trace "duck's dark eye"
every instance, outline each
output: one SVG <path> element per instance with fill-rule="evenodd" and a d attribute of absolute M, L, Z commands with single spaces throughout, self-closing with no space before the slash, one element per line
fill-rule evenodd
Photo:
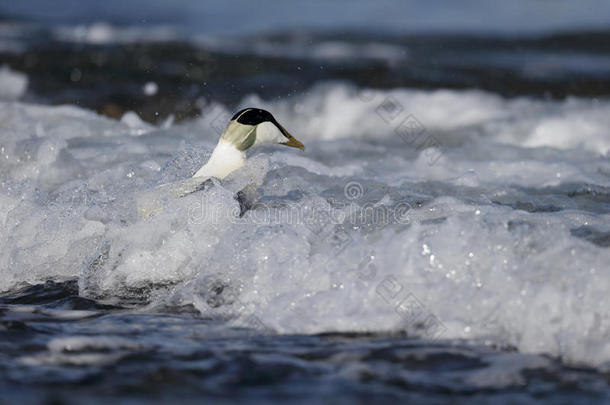
<path fill-rule="evenodd" d="M 261 123 L 266 121 L 275 122 L 274 117 L 268 111 L 260 109 L 252 108 L 247 108 L 238 112 L 233 116 L 231 120 L 237 120 L 237 122 L 246 125 L 257 125 Z"/>

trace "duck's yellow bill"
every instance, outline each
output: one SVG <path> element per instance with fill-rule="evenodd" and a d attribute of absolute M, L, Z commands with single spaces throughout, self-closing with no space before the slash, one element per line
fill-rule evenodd
<path fill-rule="evenodd" d="M 301 150 L 305 150 L 305 146 L 299 141 L 290 134 L 283 126 L 276 122 L 275 123 L 275 124 L 280 130 L 285 137 L 289 140 L 280 144 L 284 145 L 301 149 Z"/>

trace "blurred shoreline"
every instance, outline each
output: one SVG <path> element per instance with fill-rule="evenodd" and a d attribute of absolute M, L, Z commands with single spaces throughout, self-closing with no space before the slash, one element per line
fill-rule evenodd
<path fill-rule="evenodd" d="M 560 100 L 570 97 L 606 98 L 610 93 L 610 30 L 564 32 L 523 37 L 457 34 L 410 34 L 394 35 L 360 32 L 318 32 L 297 30 L 235 38 L 207 36 L 183 37 L 169 27 L 127 28 L 100 23 L 70 27 L 49 27 L 44 25 L 3 21 L 0 25 L 0 61 L 14 70 L 28 74 L 29 86 L 23 101 L 54 105 L 74 104 L 117 119 L 128 111 L 135 111 L 147 122 L 159 123 L 171 116 L 177 121 L 197 117 L 206 103 L 218 102 L 233 108 L 247 95 L 255 94 L 265 100 L 288 98 L 307 90 L 318 82 L 339 81 L 351 83 L 361 88 L 476 89 L 495 93 L 508 98 L 526 96 L 538 99 Z"/>

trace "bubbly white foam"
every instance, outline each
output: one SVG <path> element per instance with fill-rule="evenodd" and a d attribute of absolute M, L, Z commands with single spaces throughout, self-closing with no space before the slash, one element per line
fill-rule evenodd
<path fill-rule="evenodd" d="M 344 84 L 325 84 L 292 101 L 263 102 L 256 96 L 247 97 L 242 104 L 266 107 L 309 149 L 305 152 L 278 147 L 255 151 L 246 166 L 222 181 L 211 181 L 200 191 L 178 198 L 153 187 L 187 178 L 205 161 L 219 134 L 218 118 L 230 113 L 217 105 L 205 110 L 199 121 L 154 128 L 130 118 L 117 122 L 74 107 L 49 107 L 0 101 L 0 291 L 24 283 L 78 276 L 82 295 L 107 298 L 118 297 L 181 305 L 191 303 L 206 316 L 225 318 L 230 325 L 287 333 L 402 330 L 432 338 L 488 338 L 526 351 L 550 353 L 571 361 L 599 365 L 610 360 L 608 297 L 610 264 L 608 199 L 610 182 L 609 102 L 572 99 L 560 103 L 524 99 L 508 100 L 478 91 L 420 91 L 416 90 L 360 91 Z M 139 217 L 137 207 L 143 196 L 160 208 L 153 216 Z M 238 200 L 235 192 L 246 189 Z"/>
<path fill-rule="evenodd" d="M 0 100 L 18 100 L 25 94 L 28 84 L 28 79 L 26 74 L 12 70 L 7 65 L 3 65 L 0 69 Z"/>

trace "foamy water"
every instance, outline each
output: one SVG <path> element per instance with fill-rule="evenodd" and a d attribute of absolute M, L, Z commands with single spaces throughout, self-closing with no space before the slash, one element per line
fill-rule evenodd
<path fill-rule="evenodd" d="M 610 319 L 607 292 L 610 288 L 610 191 L 610 101 L 571 98 L 553 102 L 521 98 L 508 100 L 482 91 L 367 90 L 340 83 L 324 83 L 289 101 L 264 101 L 252 94 L 239 105 L 266 108 L 308 148 L 305 152 L 276 146 L 251 152 L 248 165 L 222 181 L 212 180 L 201 191 L 179 198 L 154 190 L 157 185 L 189 178 L 206 159 L 232 112 L 221 105 L 210 105 L 197 120 L 174 125 L 151 126 L 129 116 L 119 122 L 73 106 L 49 107 L 11 101 L 0 101 L 1 186 L 0 191 L 0 291 L 8 291 L 24 284 L 77 278 L 81 296 L 111 302 L 132 302 L 156 307 L 194 305 L 203 316 L 267 333 L 304 334 L 331 332 L 405 332 L 429 339 L 480 339 L 514 347 L 525 353 L 547 353 L 572 363 L 606 367 L 610 359 Z M 234 196 L 247 185 L 249 211 Z M 137 210 L 142 204 L 156 207 L 154 215 L 143 217 Z"/>

